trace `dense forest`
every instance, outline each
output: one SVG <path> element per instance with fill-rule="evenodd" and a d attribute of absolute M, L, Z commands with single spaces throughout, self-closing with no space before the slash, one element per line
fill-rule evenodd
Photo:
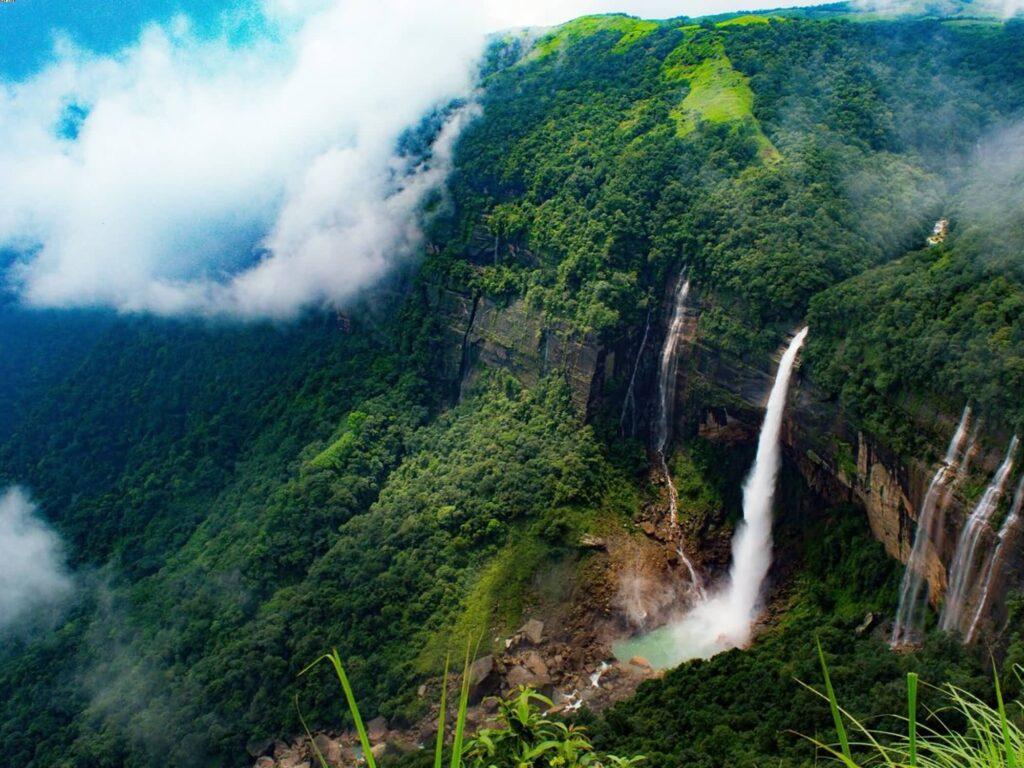
<path fill-rule="evenodd" d="M 323 651 L 338 648 L 366 714 L 407 726 L 428 712 L 416 687 L 439 676 L 446 655 L 473 638 L 496 648 L 539 607 L 567 613 L 605 556 L 581 539 L 643 538 L 639 513 L 661 497 L 650 475 L 643 431 L 621 429 L 631 366 L 606 364 L 604 387 L 582 398 L 558 366 L 527 372 L 499 364 L 466 376 L 468 328 L 455 327 L 441 295 L 528 313 L 567 343 L 613 348 L 639 367 L 641 414 L 648 413 L 654 365 L 641 343 L 647 321 L 664 316 L 667 291 L 684 266 L 700 291 L 699 344 L 746 366 L 768 369 L 781 342 L 804 321 L 812 327 L 801 373 L 851 422 L 899 456 L 931 462 L 949 437 L 924 431 L 906 402 L 952 418 L 970 401 L 1001 437 L 1024 427 L 1024 161 L 1017 122 L 1024 118 L 1024 22 L 980 19 L 880 19 L 837 11 L 649 21 L 618 15 L 582 18 L 535 37 L 512 35 L 493 41 L 479 73 L 481 114 L 461 135 L 447 187 L 424 211 L 429 242 L 421 258 L 344 312 L 316 311 L 288 324 L 174 320 L 91 311 L 42 313 L 8 302 L 0 308 L 0 485 L 24 485 L 65 542 L 77 586 L 56 626 L 11 630 L 0 645 L 0 748 L 12 766 L 247 765 L 246 743 L 301 733 L 295 698 L 312 729 L 338 729 L 347 722 L 327 673 L 298 674 Z M 789 463 L 786 502 L 776 535 L 789 563 L 773 572 L 772 614 L 754 646 L 673 669 L 602 713 L 579 712 L 601 750 L 647 756 L 649 766 L 812 765 L 816 751 L 790 731 L 829 737 L 830 714 L 797 680 L 817 683 L 816 637 L 825 646 L 852 712 L 898 712 L 907 670 L 987 695 L 986 654 L 934 631 L 918 653 L 891 654 L 879 633 L 856 631 L 866 613 L 888 617 L 895 609 L 901 567 L 872 539 L 860 508 L 824 502 Z M 732 531 L 751 443 L 712 445 L 690 427 L 673 458 L 683 518 L 699 536 Z M 1024 656 L 1019 610 L 994 644 L 1006 673 Z M 952 222 L 944 243 L 924 246 L 938 217 Z"/>

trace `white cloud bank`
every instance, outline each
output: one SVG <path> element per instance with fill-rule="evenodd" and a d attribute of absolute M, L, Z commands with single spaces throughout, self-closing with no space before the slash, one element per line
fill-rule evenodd
<path fill-rule="evenodd" d="M 854 0 L 854 4 L 861 10 L 896 16 L 911 14 L 925 14 L 943 16 L 954 16 L 961 14 L 968 16 L 994 16 L 1006 20 L 1024 13 L 1024 0 Z"/>
<path fill-rule="evenodd" d="M 431 108 L 470 91 L 472 64 L 483 42 L 474 15 L 446 13 L 444 0 L 340 2 L 305 18 L 283 41 L 259 40 L 241 49 L 220 41 L 196 41 L 183 19 L 167 28 L 149 27 L 136 45 L 113 58 L 96 58 L 65 46 L 55 64 L 28 82 L 8 87 L 0 96 L 0 241 L 32 254 L 11 270 L 15 285 L 27 303 L 46 306 L 94 304 L 157 312 L 287 316 L 309 304 L 344 301 L 414 246 L 418 235 L 412 215 L 426 190 L 443 178 L 452 140 L 465 113 L 447 127 L 432 163 L 403 176 L 393 152 L 398 136 Z M 76 139 L 62 138 L 57 128 L 71 103 L 88 111 Z M 255 244 L 265 254 L 255 265 L 250 259 Z"/>
<path fill-rule="evenodd" d="M 6 490 L 0 497 L 0 632 L 15 630 L 24 625 L 36 623 L 42 611 L 48 610 L 71 592 L 72 582 L 66 567 L 62 544 L 50 527 L 37 516 L 36 508 L 21 489 L 15 487 Z"/>
<path fill-rule="evenodd" d="M 510 26 L 555 23 L 585 12 L 619 9 L 654 17 L 759 4 L 720 0 L 695 5 L 652 0 L 620 4 L 602 0 L 504 2 L 482 0 L 265 0 L 266 34 L 241 46 L 194 36 L 186 19 L 144 29 L 137 43 L 112 57 L 95 56 L 66 43 L 58 46 L 51 66 L 27 81 L 0 86 L 0 245 L 22 254 L 5 276 L 26 304 L 41 306 L 109 305 L 124 311 L 286 318 L 309 306 L 343 304 L 420 245 L 415 215 L 425 195 L 444 180 L 457 131 L 473 116 L 471 107 L 456 114 L 442 132 L 429 162 L 411 170 L 393 155 L 397 138 L 431 109 L 471 93 L 473 64 L 482 50 L 486 33 Z"/>

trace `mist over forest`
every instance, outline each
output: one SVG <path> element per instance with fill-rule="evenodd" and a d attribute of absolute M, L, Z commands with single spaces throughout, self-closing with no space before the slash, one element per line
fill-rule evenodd
<path fill-rule="evenodd" d="M 1024 454 L 1024 11 L 1017 0 L 856 1 L 773 9 L 771 0 L 486 2 L 332 0 L 148 1 L 125 8 L 0 3 L 0 598 L 0 752 L 12 766 L 92 768 L 378 768 L 572 768 L 801 766 L 1018 766 L 1024 759 Z"/>

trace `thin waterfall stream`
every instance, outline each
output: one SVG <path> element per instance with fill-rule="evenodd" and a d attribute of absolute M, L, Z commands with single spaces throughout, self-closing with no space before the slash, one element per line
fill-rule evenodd
<path fill-rule="evenodd" d="M 631 436 L 635 434 L 636 420 L 635 386 L 637 375 L 649 335 L 651 322 L 651 312 L 649 308 L 646 319 L 643 336 L 635 359 L 623 404 L 622 412 L 620 418 L 620 431 L 625 435 Z M 626 422 L 627 412 L 631 418 L 630 429 L 626 431 Z"/>
<path fill-rule="evenodd" d="M 698 601 L 680 621 L 662 627 L 646 635 L 619 643 L 614 650 L 619 659 L 641 654 L 654 667 L 669 667 L 693 658 L 708 658 L 727 649 L 746 646 L 751 638 L 754 624 L 762 607 L 762 591 L 772 560 L 772 510 L 778 471 L 781 464 L 780 434 L 791 377 L 798 353 L 808 333 L 806 326 L 795 335 L 781 359 L 769 397 L 759 436 L 756 456 L 743 488 L 743 519 L 733 538 L 731 574 L 725 584 Z"/>
<path fill-rule="evenodd" d="M 946 599 L 940 619 L 940 627 L 946 631 L 955 630 L 966 631 L 964 624 L 966 605 L 972 593 L 978 547 L 985 530 L 990 528 L 990 522 L 1004 493 L 1006 484 L 1014 465 L 1014 458 L 1019 442 L 1018 437 L 1014 434 L 1004 459 L 971 514 L 965 522 L 958 541 L 953 561 L 950 567 Z"/>
<path fill-rule="evenodd" d="M 960 421 L 948 446 L 942 463 L 934 474 L 920 508 L 914 542 L 902 578 L 899 602 L 890 645 L 895 648 L 919 642 L 926 596 L 925 562 L 930 548 L 943 526 L 943 516 L 950 497 L 952 481 L 957 475 L 959 465 L 963 466 L 971 447 L 967 434 L 971 416 L 970 406 L 965 406 Z"/>
<path fill-rule="evenodd" d="M 670 521 L 678 536 L 676 551 L 690 578 L 691 590 L 700 600 L 706 596 L 703 581 L 682 547 L 682 534 L 678 524 L 678 494 L 670 473 L 665 455 L 671 432 L 678 368 L 678 345 L 684 329 L 686 310 L 690 289 L 690 282 L 685 268 L 678 277 L 674 292 L 673 310 L 660 356 L 657 385 L 656 414 L 652 439 L 653 452 L 669 492 Z"/>
<path fill-rule="evenodd" d="M 1022 477 L 1017 486 L 1009 512 L 998 533 L 996 544 L 983 569 L 984 576 L 979 589 L 979 595 L 975 611 L 965 637 L 966 643 L 971 643 L 975 638 L 985 613 L 991 602 L 996 585 L 1000 583 L 1005 562 L 1011 547 L 1015 546 L 1020 535 L 1022 526 L 1021 511 L 1024 504 L 1024 477 Z"/>

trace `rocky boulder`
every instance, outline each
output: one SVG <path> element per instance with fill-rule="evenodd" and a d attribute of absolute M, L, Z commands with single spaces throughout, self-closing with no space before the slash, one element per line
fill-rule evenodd
<path fill-rule="evenodd" d="M 324 734 L 318 734 L 314 739 L 314 744 L 317 750 L 331 768 L 340 768 L 343 764 L 343 752 L 342 745 L 337 741 Z"/>
<path fill-rule="evenodd" d="M 468 671 L 469 679 L 469 695 L 471 703 L 477 703 L 487 696 L 496 694 L 500 688 L 500 679 L 496 667 L 494 657 L 489 654 L 479 658 L 472 663 Z"/>
<path fill-rule="evenodd" d="M 539 645 L 543 638 L 544 623 L 536 619 L 529 619 L 518 632 L 525 640 L 534 645 Z"/>
<path fill-rule="evenodd" d="M 272 755 L 275 747 L 275 739 L 253 740 L 247 743 L 246 750 L 251 757 L 255 758 Z"/>
<path fill-rule="evenodd" d="M 520 686 L 527 686 L 542 691 L 550 686 L 551 679 L 548 667 L 538 652 L 531 650 L 518 659 L 509 669 L 506 678 L 509 688 L 516 688 Z"/>
<path fill-rule="evenodd" d="M 387 737 L 388 733 L 388 729 L 387 722 L 384 717 L 379 716 L 367 722 L 366 727 L 367 735 L 371 742 L 376 743 L 384 741 Z"/>

